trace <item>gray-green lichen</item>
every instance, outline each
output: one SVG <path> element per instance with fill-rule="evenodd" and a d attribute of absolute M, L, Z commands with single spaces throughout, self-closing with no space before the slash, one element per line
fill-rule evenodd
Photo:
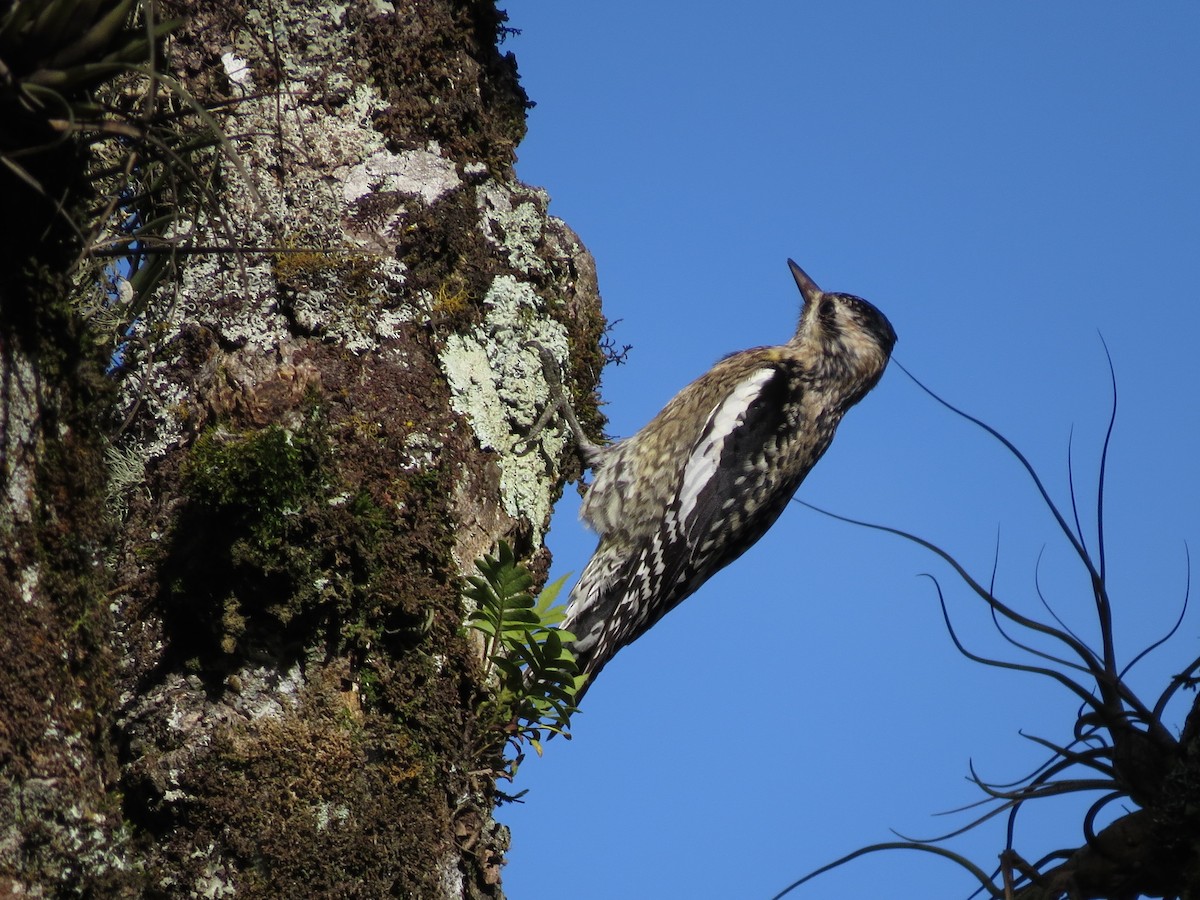
<path fill-rule="evenodd" d="M 101 883 L 104 879 L 131 870 L 130 833 L 125 829 L 112 830 L 109 815 L 97 810 L 80 809 L 72 792 L 61 790 L 58 778 L 29 778 L 9 783 L 6 797 L 0 806 L 0 861 L 4 862 L 23 857 L 31 863 L 39 857 L 47 859 L 60 858 L 74 861 L 58 871 L 58 880 L 65 886 L 84 880 L 83 875 Z M 23 835 L 36 834 L 39 846 L 30 846 L 23 841 Z M 46 896 L 33 886 L 27 896 Z M 5 821 L 11 811 L 13 819 Z"/>
<path fill-rule="evenodd" d="M 176 340 L 185 328 L 203 327 L 245 356 L 268 356 L 286 351 L 297 333 L 340 345 L 355 354 L 366 354 L 395 338 L 406 324 L 425 314 L 420 298 L 405 289 L 406 270 L 395 254 L 396 235 L 413 209 L 428 206 L 462 185 L 455 163 L 442 157 L 435 141 L 423 149 L 391 152 L 378 132 L 363 125 L 389 105 L 375 87 L 338 76 L 337 67 L 324 63 L 318 71 L 295 61 L 303 55 L 287 53 L 293 35 L 303 35 L 306 55 L 313 56 L 312 42 L 330 37 L 289 8 L 276 25 L 283 66 L 295 66 L 279 95 L 269 94 L 237 104 L 238 155 L 243 169 L 228 162 L 223 169 L 236 186 L 225 195 L 230 207 L 212 223 L 180 219 L 172 234 L 182 243 L 226 244 L 241 248 L 241 253 L 193 256 L 181 274 L 179 288 L 136 322 L 130 339 L 160 348 Z M 156 353 L 144 372 L 124 380 L 124 407 L 145 406 L 155 426 L 136 437 L 137 453 L 148 460 L 162 455 L 184 434 L 190 412 L 185 403 L 193 387 L 176 379 L 170 354 Z M 242 58 L 227 53 L 224 66 L 244 83 L 252 80 Z M 287 171 L 286 180 L 255 174 L 247 185 L 239 175 L 251 159 L 254 172 Z M 283 116 L 277 115 L 280 96 L 288 108 Z M 238 222 L 238 232 L 228 233 L 227 222 Z M 290 161 L 298 151 L 304 157 L 298 165 Z"/>
<path fill-rule="evenodd" d="M 8 348 L 0 347 L 6 376 L 4 411 L 3 421 L 0 425 L 0 480 L 3 484 L 4 495 L 2 508 L 5 514 L 0 519 L 0 535 L 8 536 L 18 523 L 27 523 L 30 517 L 35 473 L 40 449 L 36 435 L 39 416 L 38 378 L 32 361 L 17 353 L 10 353 Z"/>
<path fill-rule="evenodd" d="M 220 209 L 187 209 L 172 233 L 182 244 L 232 248 L 184 255 L 132 334 L 119 420 L 129 416 L 109 460 L 113 507 L 125 511 L 126 551 L 113 562 L 127 591 L 111 601 L 124 665 L 114 728 L 121 740 L 120 784 L 138 824 L 155 837 L 145 881 L 181 896 L 292 895 L 309 871 L 346 865 L 371 896 L 495 897 L 508 838 L 488 818 L 495 795 L 471 742 L 478 671 L 470 645 L 461 639 L 460 575 L 501 538 L 516 538 L 538 558 L 569 436 L 554 422 L 527 449 L 521 439 L 551 400 L 534 341 L 558 358 L 576 391 L 588 391 L 587 372 L 572 371 L 567 356 L 593 341 L 598 310 L 593 263 L 569 230 L 547 214 L 547 195 L 512 180 L 511 149 L 523 131 L 523 95 L 501 79 L 512 59 L 485 59 L 493 5 L 409 3 L 383 23 L 358 6 L 291 5 L 262 12 L 197 4 L 176 36 L 185 72 L 206 72 L 204 101 L 227 119 L 241 166 L 215 153 Z M 203 507 L 182 485 L 207 435 L 295 431 L 310 420 L 325 440 L 309 506 L 271 504 L 283 522 L 273 556 L 243 542 L 211 540 L 221 527 L 190 527 Z M 417 89 L 432 73 L 454 83 L 445 98 Z M 233 587 L 206 593 L 215 572 Z M 488 108 L 505 95 L 501 125 Z M 295 799 L 284 817 L 272 799 Z"/>
<path fill-rule="evenodd" d="M 219 852 L 214 845 L 210 844 L 205 848 L 198 848 L 193 852 L 197 859 L 203 860 L 203 870 L 196 878 L 189 896 L 201 900 L 221 900 L 221 898 L 232 898 L 238 896 L 238 889 L 229 866 L 221 860 Z M 161 885 L 165 888 L 172 886 L 171 882 Z"/>
<path fill-rule="evenodd" d="M 496 277 L 483 301 L 488 310 L 482 323 L 469 334 L 449 336 L 440 358 L 451 388 L 452 407 L 468 419 L 481 447 L 495 452 L 500 472 L 501 499 L 506 512 L 514 518 L 528 521 L 539 541 L 552 505 L 551 482 L 546 459 L 556 459 L 567 439 L 566 433 L 554 428 L 545 429 L 536 439 L 543 452 L 518 452 L 526 449 L 523 438 L 551 399 L 536 349 L 523 345 L 532 341 L 548 349 L 560 363 L 567 357 L 567 335 L 564 326 L 546 317 L 543 301 L 529 284 L 507 274 Z"/>
<path fill-rule="evenodd" d="M 540 251 L 547 219 L 546 210 L 549 200 L 545 192 L 538 189 L 490 180 L 479 187 L 476 195 L 481 228 L 486 238 L 495 246 L 505 252 L 509 263 L 514 269 L 526 273 L 540 273 L 548 270 L 548 266 Z"/>

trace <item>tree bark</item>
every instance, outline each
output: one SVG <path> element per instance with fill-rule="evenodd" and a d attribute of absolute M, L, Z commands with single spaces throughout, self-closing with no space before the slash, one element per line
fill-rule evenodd
<path fill-rule="evenodd" d="M 564 359 L 574 395 L 599 425 L 594 403 L 603 327 L 592 259 L 568 226 L 547 214 L 547 195 L 514 180 L 512 152 L 524 133 L 525 100 L 513 58 L 498 51 L 506 17 L 489 2 L 429 0 L 332 6 L 205 0 L 163 11 L 187 18 L 168 43 L 167 70 L 199 105 L 213 111 L 229 141 L 196 167 L 206 179 L 180 191 L 195 199 L 164 236 L 176 247 L 166 278 L 128 334 L 114 372 L 75 312 L 31 294 L 33 280 L 6 279 L 2 317 L 3 542 L 0 767 L 8 790 L 0 800 L 0 893 L 117 897 L 497 897 L 507 834 L 492 818 L 500 741 L 474 713 L 485 692 L 475 645 L 462 632 L 461 577 L 503 537 L 544 576 L 549 560 L 542 543 L 552 505 L 577 464 L 564 436 L 548 430 L 524 456 L 519 438 L 549 398 L 532 340 Z M 174 97 L 182 122 L 192 107 Z"/>

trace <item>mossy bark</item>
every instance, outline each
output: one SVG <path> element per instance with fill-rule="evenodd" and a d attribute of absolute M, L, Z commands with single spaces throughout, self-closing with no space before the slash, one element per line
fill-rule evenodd
<path fill-rule="evenodd" d="M 331 6 L 210 0 L 164 9 L 187 19 L 170 41 L 167 67 L 198 102 L 215 111 L 230 144 L 207 157 L 201 201 L 173 233 L 186 248 L 133 330 L 122 365 L 113 372 L 70 308 L 35 290 L 70 265 L 63 252 L 25 279 L 6 273 L 2 309 L 4 468 L 0 762 L 0 893 L 110 897 L 497 897 L 507 834 L 492 818 L 497 739 L 473 714 L 483 693 L 476 647 L 462 633 L 461 575 L 504 537 L 543 574 L 549 563 L 542 542 L 552 504 L 577 465 L 563 436 L 547 431 L 530 454 L 518 440 L 548 398 L 532 339 L 569 362 L 573 393 L 588 407 L 598 376 L 602 320 L 591 257 L 566 225 L 546 215 L 547 196 L 514 180 L 512 152 L 523 135 L 526 102 L 512 57 L 499 52 L 505 18 L 491 3 L 435 0 Z"/>

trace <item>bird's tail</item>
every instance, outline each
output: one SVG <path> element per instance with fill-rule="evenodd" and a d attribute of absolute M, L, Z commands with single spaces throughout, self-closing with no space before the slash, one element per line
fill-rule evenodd
<path fill-rule="evenodd" d="M 571 646 L 581 673 L 588 678 L 575 699 L 580 698 L 618 648 L 614 644 L 615 636 L 611 630 L 616 605 L 620 598 L 616 590 L 621 570 L 626 558 L 613 546 L 602 541 L 581 575 L 569 598 L 565 618 L 559 627 L 574 634 L 575 639 Z"/>
<path fill-rule="evenodd" d="M 559 627 L 572 633 L 576 638 L 571 646 L 581 673 L 588 676 L 584 688 L 575 695 L 577 702 L 603 668 L 619 650 L 654 623 L 646 619 L 651 610 L 645 600 L 659 588 L 662 579 L 651 578 L 646 556 L 653 551 L 653 547 L 631 555 L 623 544 L 605 537 L 601 542 L 570 595 L 564 620 Z M 669 606 L 655 611 L 655 622 Z"/>

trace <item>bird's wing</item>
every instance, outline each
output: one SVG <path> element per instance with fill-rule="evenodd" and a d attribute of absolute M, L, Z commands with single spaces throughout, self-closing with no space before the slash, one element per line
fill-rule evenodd
<path fill-rule="evenodd" d="M 760 524 L 760 506 L 773 500 L 768 482 L 770 461 L 764 451 L 779 440 L 788 427 L 786 410 L 794 382 L 787 367 L 766 363 L 750 372 L 714 407 L 690 451 L 684 470 L 676 509 L 673 547 L 663 548 L 667 555 L 679 557 L 673 563 L 679 578 L 696 586 L 739 554 L 727 552 L 734 547 L 744 550 L 758 538 L 779 514 L 777 509 Z M 744 529 L 758 532 L 747 539 L 731 539 L 731 533 Z"/>
<path fill-rule="evenodd" d="M 622 646 L 646 631 L 714 573 L 735 558 L 767 530 L 791 495 L 777 497 L 765 452 L 787 430 L 786 409 L 794 378 L 786 365 L 766 362 L 748 372 L 712 409 L 688 451 L 678 491 L 657 528 L 632 549 L 610 537 L 604 538 L 572 593 L 564 628 L 576 634 L 575 652 L 584 670 L 595 675 Z"/>

